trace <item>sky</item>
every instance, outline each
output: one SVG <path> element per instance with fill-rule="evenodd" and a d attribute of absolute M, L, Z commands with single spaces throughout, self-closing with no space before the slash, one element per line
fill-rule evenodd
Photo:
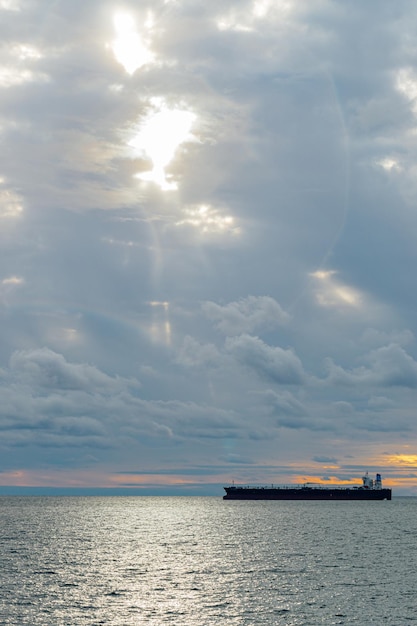
<path fill-rule="evenodd" d="M 220 495 L 228 483 L 359 483 L 364 472 L 380 472 L 397 495 L 417 495 L 417 287 L 417 4 L 412 0 L 152 0 L 0 0 L 0 493 L 12 489 L 74 489 Z"/>

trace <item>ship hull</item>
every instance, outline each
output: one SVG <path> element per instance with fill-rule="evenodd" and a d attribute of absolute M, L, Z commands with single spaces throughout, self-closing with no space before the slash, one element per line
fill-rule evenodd
<path fill-rule="evenodd" d="M 253 488 L 225 487 L 226 495 L 222 497 L 225 500 L 319 500 L 323 501 L 345 500 L 391 500 L 392 494 L 390 489 L 370 489 L 360 488 L 352 489 L 348 488 L 344 489 L 320 488 Z"/>

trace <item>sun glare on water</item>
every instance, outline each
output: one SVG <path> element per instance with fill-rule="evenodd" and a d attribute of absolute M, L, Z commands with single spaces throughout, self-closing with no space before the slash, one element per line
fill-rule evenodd
<path fill-rule="evenodd" d="M 140 126 L 139 131 L 128 144 L 138 153 L 147 156 L 152 162 L 152 169 L 136 175 L 139 179 L 156 183 L 162 190 L 170 190 L 177 189 L 177 184 L 168 180 L 166 173 L 166 167 L 172 160 L 180 144 L 192 139 L 191 130 L 195 117 L 194 113 L 180 109 L 171 109 L 162 101 L 158 99 L 153 100 L 154 111 L 148 115 Z"/>

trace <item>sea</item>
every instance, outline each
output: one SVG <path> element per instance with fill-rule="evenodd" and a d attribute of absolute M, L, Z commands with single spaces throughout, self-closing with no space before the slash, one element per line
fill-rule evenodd
<path fill-rule="evenodd" d="M 0 497 L 0 625 L 97 626 L 163 625 L 190 626 L 358 625 L 398 626 L 417 623 L 417 498 L 397 497 L 391 501 L 361 502 L 223 501 L 220 497 Z"/>

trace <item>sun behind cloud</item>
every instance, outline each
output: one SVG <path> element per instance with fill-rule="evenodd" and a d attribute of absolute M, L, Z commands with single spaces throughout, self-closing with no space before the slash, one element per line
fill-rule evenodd
<path fill-rule="evenodd" d="M 196 117 L 193 112 L 180 108 L 170 108 L 162 98 L 152 98 L 152 112 L 140 123 L 139 128 L 129 145 L 136 153 L 148 156 L 152 162 L 152 169 L 135 176 L 144 181 L 154 182 L 163 190 L 177 190 L 177 184 L 168 180 L 166 172 L 167 165 L 172 161 L 179 146 L 186 141 L 192 139 L 191 129 Z"/>
<path fill-rule="evenodd" d="M 113 20 L 116 33 L 116 38 L 111 45 L 112 50 L 116 59 L 125 69 L 128 74 L 132 74 L 138 69 L 154 60 L 154 55 L 144 40 L 137 31 L 133 18 L 128 13 L 115 13 Z M 145 24 L 145 28 L 150 28 L 152 22 L 148 20 Z"/>

